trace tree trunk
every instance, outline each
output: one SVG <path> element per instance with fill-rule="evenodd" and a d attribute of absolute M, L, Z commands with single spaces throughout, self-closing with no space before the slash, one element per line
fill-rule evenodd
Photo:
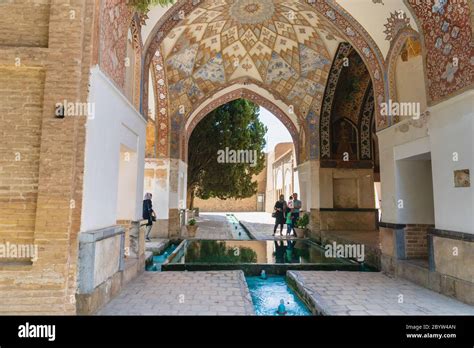
<path fill-rule="evenodd" d="M 194 208 L 194 204 L 195 192 L 194 188 L 190 188 L 187 193 L 188 209 L 191 210 Z"/>

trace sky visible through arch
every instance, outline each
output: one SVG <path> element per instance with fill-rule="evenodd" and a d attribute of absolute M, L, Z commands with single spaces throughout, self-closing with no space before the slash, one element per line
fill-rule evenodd
<path fill-rule="evenodd" d="M 290 134 L 286 128 L 276 116 L 266 109 L 260 106 L 259 120 L 268 128 L 266 136 L 266 141 L 265 152 L 269 152 L 273 151 L 276 144 L 283 142 L 293 142 Z"/>

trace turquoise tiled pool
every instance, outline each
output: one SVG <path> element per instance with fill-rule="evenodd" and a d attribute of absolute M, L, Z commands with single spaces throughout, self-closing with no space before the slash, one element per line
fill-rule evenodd
<path fill-rule="evenodd" d="M 287 284 L 284 276 L 276 276 L 272 275 L 267 277 L 267 279 L 263 279 L 259 276 L 247 276 L 246 279 L 252 299 L 256 314 L 263 316 L 276 316 L 280 314 L 276 313 L 282 299 L 286 310 L 286 316 L 307 316 L 312 315 L 305 305 Z"/>

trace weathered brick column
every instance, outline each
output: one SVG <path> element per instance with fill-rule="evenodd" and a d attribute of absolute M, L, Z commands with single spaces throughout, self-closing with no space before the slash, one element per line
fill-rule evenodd
<path fill-rule="evenodd" d="M 0 40 L 0 102 L 2 114 L 16 117 L 0 118 L 0 128 L 10 140 L 5 148 L 1 147 L 2 156 L 0 166 L 5 169 L 0 176 L 1 209 L 12 209 L 16 213 L 10 222 L 11 228 L 0 227 L 0 242 L 21 243 L 15 236 L 20 236 L 23 243 L 35 243 L 38 247 L 38 259 L 14 264 L 0 261 L 0 313 L 72 314 L 76 313 L 75 301 L 78 245 L 77 237 L 80 226 L 84 153 L 85 124 L 86 116 L 70 116 L 63 119 L 55 118 L 55 105 L 64 101 L 86 103 L 87 99 L 92 43 L 91 39 L 95 6 L 93 0 L 81 0 L 77 1 L 61 0 L 23 2 L 15 0 L 0 7 L 0 18 L 10 18 L 11 28 L 1 27 L 2 36 L 9 38 Z M 21 158 L 15 161 L 14 153 L 19 153 Z M 11 180 L 21 173 L 18 182 Z"/>

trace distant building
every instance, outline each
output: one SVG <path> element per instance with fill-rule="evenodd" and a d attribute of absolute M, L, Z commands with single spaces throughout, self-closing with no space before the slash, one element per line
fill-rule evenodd
<path fill-rule="evenodd" d="M 295 152 L 293 144 L 294 143 L 289 142 L 285 143 L 280 143 L 276 145 L 273 151 L 268 154 L 267 159 L 267 177 L 265 197 L 266 196 L 265 211 L 269 212 L 273 211 L 274 204 L 282 193 L 285 197 L 285 201 L 289 199 L 290 195 L 295 192 L 299 193 L 299 186 Z"/>

